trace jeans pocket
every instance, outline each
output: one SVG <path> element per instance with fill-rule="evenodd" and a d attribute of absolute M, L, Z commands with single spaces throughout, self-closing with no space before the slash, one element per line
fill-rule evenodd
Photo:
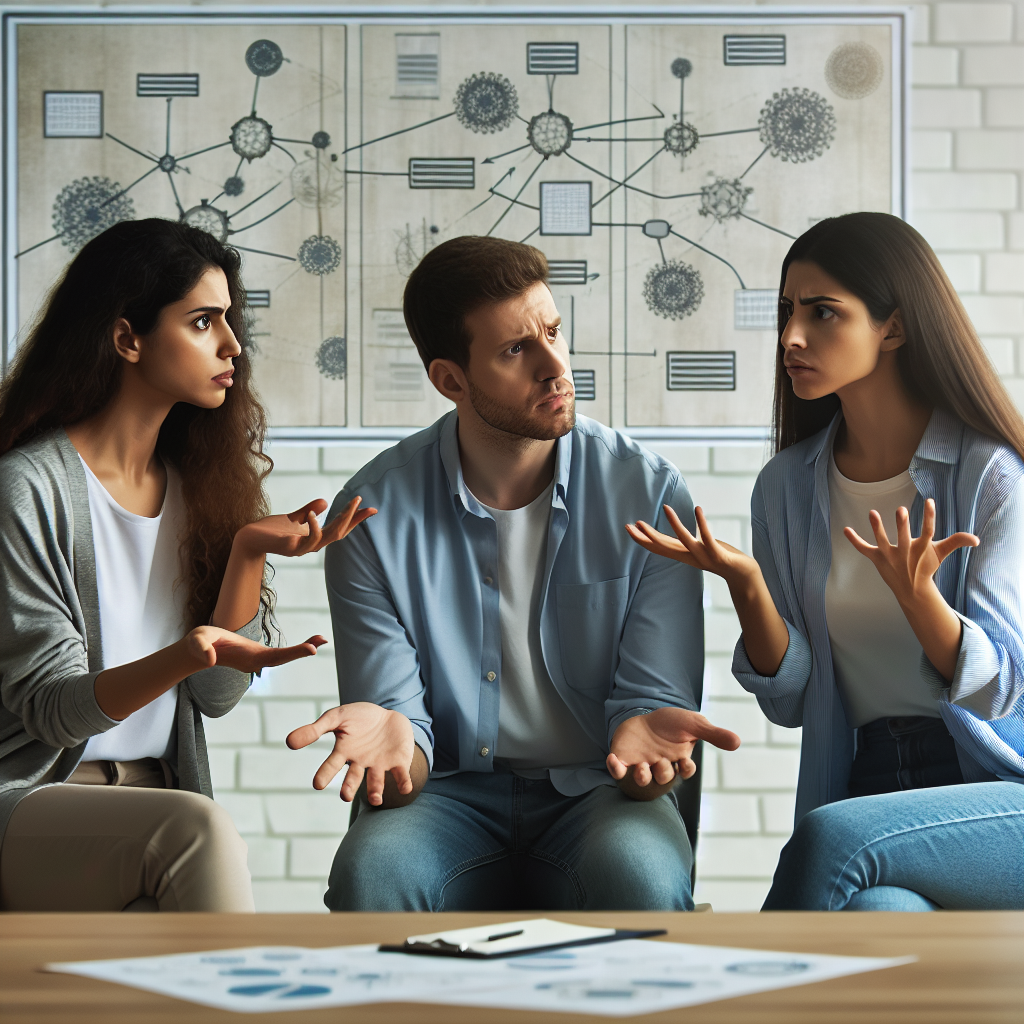
<path fill-rule="evenodd" d="M 570 687 L 597 700 L 604 700 L 610 691 L 617 662 L 619 644 L 628 602 L 629 576 L 587 584 L 556 584 L 556 595 L 561 663 L 564 676 Z"/>

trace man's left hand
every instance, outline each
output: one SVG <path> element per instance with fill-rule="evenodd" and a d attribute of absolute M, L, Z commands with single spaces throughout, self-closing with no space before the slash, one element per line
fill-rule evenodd
<path fill-rule="evenodd" d="M 612 777 L 621 782 L 632 769 L 632 780 L 638 787 L 646 787 L 653 781 L 660 786 L 667 785 L 678 776 L 684 779 L 693 775 L 697 768 L 691 758 L 695 742 L 703 739 L 724 750 L 736 750 L 740 745 L 740 738 L 729 730 L 714 725 L 699 713 L 679 708 L 664 707 L 643 715 L 636 715 L 623 722 L 615 731 L 606 764 Z"/>

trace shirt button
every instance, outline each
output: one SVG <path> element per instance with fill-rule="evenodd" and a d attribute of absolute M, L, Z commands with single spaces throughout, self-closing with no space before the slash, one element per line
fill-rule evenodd
<path fill-rule="evenodd" d="M 489 671 L 486 676 L 487 680 L 493 682 L 496 678 L 496 673 L 493 671 Z"/>
<path fill-rule="evenodd" d="M 484 757 L 488 756 L 489 752 L 490 752 L 488 747 L 485 746 L 480 749 L 480 756 Z"/>
<path fill-rule="evenodd" d="M 484 578 L 484 581 L 485 585 L 489 586 L 493 583 L 492 577 L 488 576 Z"/>

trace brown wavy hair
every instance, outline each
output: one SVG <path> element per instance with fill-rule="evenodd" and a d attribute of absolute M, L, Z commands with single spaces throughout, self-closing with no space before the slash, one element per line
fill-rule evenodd
<path fill-rule="evenodd" d="M 897 365 L 906 393 L 926 407 L 943 409 L 980 433 L 1003 442 L 1024 458 L 1024 421 L 996 373 L 957 294 L 928 242 L 906 222 L 885 213 L 861 212 L 824 220 L 814 225 L 794 242 L 784 261 L 781 273 L 773 426 L 775 452 L 813 435 L 828 425 L 841 406 L 835 393 L 815 400 L 798 399 L 784 365 L 781 338 L 788 319 L 781 302 L 790 264 L 797 260 L 812 262 L 864 302 L 872 320 L 880 325 L 899 309 L 906 342 L 897 350 Z"/>
<path fill-rule="evenodd" d="M 219 408 L 207 410 L 181 402 L 174 406 L 160 429 L 156 450 L 161 459 L 175 467 L 181 476 L 186 522 L 181 548 L 181 582 L 186 590 L 185 612 L 188 629 L 210 622 L 235 533 L 243 526 L 270 513 L 262 484 L 274 465 L 263 449 L 267 418 L 253 385 L 248 333 L 249 327 L 239 253 L 201 230 L 160 218 L 118 223 L 86 244 L 58 280 L 0 388 L 0 455 L 45 432 L 75 424 L 99 412 L 117 395 L 125 365 L 114 349 L 111 338 L 116 320 L 124 318 L 138 336 L 152 332 L 163 308 L 184 298 L 209 268 L 220 267 L 227 280 L 231 304 L 225 317 L 243 351 L 234 360 L 233 384 Z M 274 599 L 267 572 L 260 591 L 265 637 L 269 643 Z"/>

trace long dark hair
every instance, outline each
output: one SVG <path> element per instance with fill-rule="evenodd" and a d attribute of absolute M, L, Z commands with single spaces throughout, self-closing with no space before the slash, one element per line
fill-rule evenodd
<path fill-rule="evenodd" d="M 274 463 L 263 451 L 267 418 L 253 386 L 247 334 L 248 322 L 238 252 L 190 225 L 159 219 L 121 222 L 86 243 L 56 284 L 0 388 L 0 455 L 47 431 L 77 423 L 101 411 L 120 389 L 124 363 L 111 344 L 115 322 L 123 317 L 138 336 L 152 332 L 164 307 L 185 297 L 207 270 L 218 266 L 226 276 L 231 303 L 225 317 L 243 350 L 234 360 L 233 384 L 219 408 L 208 410 L 184 403 L 175 404 L 160 429 L 156 453 L 180 472 L 187 521 L 181 549 L 181 581 L 186 589 L 185 616 L 189 628 L 210 622 L 235 532 L 269 512 L 262 484 Z M 274 596 L 265 577 L 260 596 L 264 611 L 271 614 Z"/>
<path fill-rule="evenodd" d="M 779 342 L 776 361 L 773 434 L 776 452 L 815 434 L 830 423 L 841 404 L 835 393 L 812 401 L 797 398 L 783 364 L 781 337 L 788 318 L 781 301 L 790 264 L 797 260 L 812 262 L 864 302 L 874 323 L 883 324 L 898 308 L 906 341 L 897 351 L 897 364 L 904 388 L 913 399 L 928 407 L 943 409 L 980 433 L 1004 442 L 1024 458 L 1024 422 L 991 364 L 969 318 L 937 258 L 925 239 L 907 223 L 890 214 L 862 212 L 826 219 L 813 226 L 793 243 L 783 263 L 779 295 Z"/>

